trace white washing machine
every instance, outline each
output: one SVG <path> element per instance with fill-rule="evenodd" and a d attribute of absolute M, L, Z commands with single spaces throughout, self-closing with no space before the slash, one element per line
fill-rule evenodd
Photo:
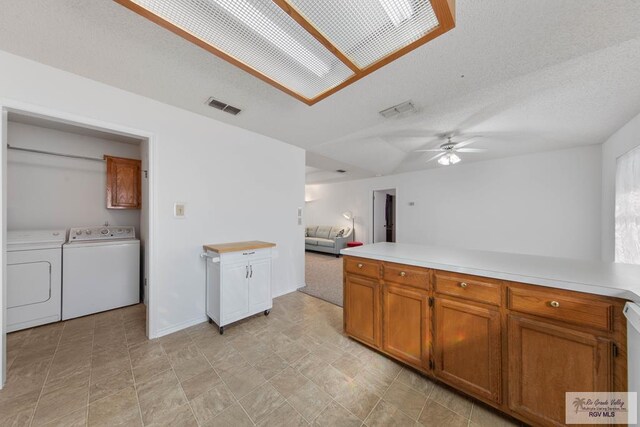
<path fill-rule="evenodd" d="M 33 231 L 8 231 L 7 236 L 7 332 L 15 331 L 61 320 L 62 246 L 66 239 L 66 230 L 35 230 Z"/>
<path fill-rule="evenodd" d="M 63 270 L 62 319 L 64 320 L 134 304 L 140 303 L 140 241 L 135 238 L 135 228 L 127 226 L 99 226 L 94 227 L 70 228 L 68 241 L 63 247 Z"/>

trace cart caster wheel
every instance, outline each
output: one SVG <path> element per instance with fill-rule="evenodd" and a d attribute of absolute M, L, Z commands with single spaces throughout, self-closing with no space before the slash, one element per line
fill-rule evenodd
<path fill-rule="evenodd" d="M 213 320 L 210 318 L 208 318 L 208 322 L 209 324 L 213 324 Z"/>
<path fill-rule="evenodd" d="M 224 333 L 224 326 L 220 326 L 219 328 L 219 332 L 222 336 Z"/>
<path fill-rule="evenodd" d="M 265 316 L 268 316 L 270 314 L 270 310 L 265 310 L 264 313 Z"/>

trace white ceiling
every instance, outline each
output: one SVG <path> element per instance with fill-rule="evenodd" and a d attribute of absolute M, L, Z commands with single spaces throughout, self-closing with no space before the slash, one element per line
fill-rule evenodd
<path fill-rule="evenodd" d="M 600 143 L 640 111 L 640 2 L 633 0 L 457 0 L 457 28 L 317 104 L 310 107 L 118 5 L 106 0 L 51 0 L 29 1 L 0 0 L 0 49 L 292 143 L 309 150 L 307 165 L 320 169 L 309 171 L 308 182 L 324 182 L 408 171 L 437 166 L 436 162 L 425 164 L 424 157 L 411 152 L 417 148 L 437 146 L 443 142 L 432 136 L 444 133 L 483 135 L 472 147 L 489 148 L 487 153 L 463 155 L 466 162 L 580 145 Z M 398 119 L 384 119 L 376 112 L 410 98 L 418 108 L 418 114 Z M 232 116 L 203 105 L 209 95 L 243 109 L 240 115 Z M 347 169 L 349 173 L 336 176 L 337 168 Z"/>

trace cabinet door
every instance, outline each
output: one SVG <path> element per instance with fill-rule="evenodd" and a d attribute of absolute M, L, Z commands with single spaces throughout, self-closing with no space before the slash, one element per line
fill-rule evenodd
<path fill-rule="evenodd" d="M 346 333 L 368 344 L 376 347 L 380 347 L 380 286 L 377 280 L 347 274 L 345 278 L 344 300 L 345 308 L 344 312 Z"/>
<path fill-rule="evenodd" d="M 252 313 L 256 310 L 263 310 L 271 306 L 271 259 L 250 260 L 249 267 L 249 309 Z"/>
<path fill-rule="evenodd" d="M 434 325 L 434 347 L 435 375 L 466 392 L 499 403 L 501 402 L 501 348 L 501 323 L 499 311 L 449 299 L 436 298 L 435 302 Z"/>
<path fill-rule="evenodd" d="M 555 425 L 560 426 L 565 425 L 565 392 L 611 391 L 613 383 L 611 357 L 612 349 L 611 342 L 597 336 L 544 322 L 510 315 L 508 324 L 509 332 L 509 406 L 513 411 L 529 418 L 536 424 Z"/>
<path fill-rule="evenodd" d="M 249 272 L 248 264 L 245 260 L 244 262 L 239 262 L 227 264 L 222 266 L 221 296 L 221 319 L 222 325 L 232 322 L 246 315 L 249 311 L 249 280 L 248 276 Z"/>
<path fill-rule="evenodd" d="M 107 208 L 114 209 L 139 209 L 141 206 L 141 161 L 139 160 L 105 156 L 107 164 Z"/>
<path fill-rule="evenodd" d="M 383 350 L 405 362 L 418 367 L 427 368 L 429 359 L 429 351 L 428 340 L 429 334 L 428 325 L 429 315 L 428 296 L 426 292 L 397 285 L 385 284 L 383 291 L 383 342 L 382 346 Z"/>

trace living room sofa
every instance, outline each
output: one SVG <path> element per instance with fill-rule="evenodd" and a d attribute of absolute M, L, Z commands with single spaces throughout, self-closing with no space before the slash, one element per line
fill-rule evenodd
<path fill-rule="evenodd" d="M 333 254 L 339 258 L 340 250 L 347 247 L 347 242 L 351 241 L 351 234 L 353 231 L 349 227 L 341 226 L 307 226 L 305 232 L 305 250 L 329 253 Z"/>

